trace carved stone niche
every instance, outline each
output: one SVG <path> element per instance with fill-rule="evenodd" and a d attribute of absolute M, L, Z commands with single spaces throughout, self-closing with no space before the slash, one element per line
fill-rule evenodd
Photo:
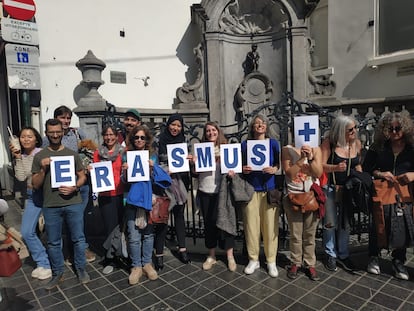
<path fill-rule="evenodd" d="M 265 104 L 269 101 L 272 96 L 273 92 L 273 85 L 271 80 L 267 76 L 260 72 L 254 71 L 246 76 L 239 86 L 236 94 L 237 102 L 237 109 L 239 114 L 244 115 L 250 113 L 261 105 Z"/>
<path fill-rule="evenodd" d="M 197 76 L 194 82 L 192 83 L 185 82 L 181 87 L 177 88 L 176 93 L 176 99 L 173 108 L 183 109 L 187 109 L 208 108 L 204 98 L 204 81 L 205 83 L 204 74 L 204 50 L 201 43 L 192 49 L 194 54 L 196 63 L 198 68 Z"/>

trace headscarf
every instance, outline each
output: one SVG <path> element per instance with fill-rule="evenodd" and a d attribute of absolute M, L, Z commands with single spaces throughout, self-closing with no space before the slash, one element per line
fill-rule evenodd
<path fill-rule="evenodd" d="M 181 114 L 176 113 L 172 115 L 168 118 L 166 126 L 164 130 L 160 135 L 159 140 L 159 149 L 158 151 L 159 155 L 167 154 L 166 145 L 170 144 L 181 143 L 185 142 L 184 129 L 184 125 L 183 118 Z M 171 134 L 168 127 L 172 123 L 177 120 L 181 122 L 182 128 L 181 132 L 176 136 L 171 135 Z"/>

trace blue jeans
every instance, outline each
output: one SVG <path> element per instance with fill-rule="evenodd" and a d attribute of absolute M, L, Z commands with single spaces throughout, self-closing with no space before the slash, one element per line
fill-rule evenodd
<path fill-rule="evenodd" d="M 74 263 L 76 270 L 85 269 L 86 262 L 85 253 L 86 246 L 84 232 L 84 204 L 81 203 L 62 207 L 51 208 L 43 207 L 43 213 L 45 220 L 45 226 L 48 239 L 48 252 L 53 274 L 56 275 L 64 272 L 64 258 L 62 250 L 62 225 L 64 221 L 67 223 L 74 249 Z"/>
<path fill-rule="evenodd" d="M 329 186 L 324 186 L 324 191 L 327 199 L 325 205 L 325 215 L 323 219 L 323 242 L 325 253 L 330 256 L 335 258 L 346 259 L 349 255 L 349 234 L 350 230 L 348 217 L 346 212 L 344 213 L 341 205 L 343 201 L 335 202 L 335 196 L 336 192 L 333 186 Z"/>
<path fill-rule="evenodd" d="M 33 202 L 31 197 L 32 193 L 31 189 L 27 189 L 27 193 L 28 197 L 25 201 L 25 207 L 24 212 L 22 218 L 21 229 L 21 233 L 24 240 L 28 248 L 33 259 L 36 263 L 37 267 L 42 267 L 48 269 L 50 269 L 49 259 L 44 246 L 40 240 L 36 232 L 36 229 L 40 215 L 42 211 L 42 208 L 35 206 Z"/>
<path fill-rule="evenodd" d="M 152 252 L 154 244 L 154 240 L 153 225 L 148 224 L 146 228 L 140 229 L 135 225 L 136 213 L 137 209 L 132 207 L 127 206 L 126 209 L 125 214 L 127 222 L 128 234 L 129 252 L 132 262 L 132 267 L 141 267 L 147 264 L 152 262 Z"/>

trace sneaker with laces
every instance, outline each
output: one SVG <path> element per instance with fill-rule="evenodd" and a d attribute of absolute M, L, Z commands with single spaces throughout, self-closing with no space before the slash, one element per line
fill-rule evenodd
<path fill-rule="evenodd" d="M 320 279 L 318 275 L 317 274 L 315 267 L 309 267 L 306 269 L 306 273 L 310 280 L 315 281 L 319 281 Z"/>
<path fill-rule="evenodd" d="M 407 269 L 401 261 L 397 259 L 393 259 L 392 262 L 392 266 L 394 274 L 395 277 L 402 280 L 407 280 L 409 279 L 409 275 Z"/>
<path fill-rule="evenodd" d="M 157 273 L 153 267 L 151 263 L 146 263 L 142 269 L 143 273 L 147 276 L 148 279 L 152 280 L 156 280 L 158 278 L 158 274 Z"/>
<path fill-rule="evenodd" d="M 52 272 L 50 268 L 38 267 L 32 271 L 31 276 L 32 278 L 36 278 L 40 280 L 44 280 L 52 277 Z"/>
<path fill-rule="evenodd" d="M 129 283 L 130 285 L 134 285 L 138 283 L 140 278 L 141 278 L 142 274 L 142 267 L 133 267 L 129 276 Z"/>
<path fill-rule="evenodd" d="M 326 269 L 330 271 L 337 271 L 336 258 L 332 256 L 328 255 L 327 256 L 326 261 L 324 266 L 325 266 Z"/>
<path fill-rule="evenodd" d="M 345 270 L 349 272 L 352 272 L 356 270 L 354 265 L 350 259 L 349 257 L 343 259 L 337 258 L 337 263 Z"/>
<path fill-rule="evenodd" d="M 87 249 L 86 247 L 85 252 L 86 261 L 90 263 L 91 262 L 95 261 L 96 259 L 96 254 L 88 248 Z"/>
<path fill-rule="evenodd" d="M 78 269 L 77 272 L 78 279 L 80 284 L 86 284 L 90 281 L 90 277 L 88 273 L 83 269 Z"/>
<path fill-rule="evenodd" d="M 287 267 L 287 277 L 291 279 L 296 279 L 298 275 L 298 271 L 299 267 L 297 265 L 293 264 L 291 264 L 291 265 Z"/>
<path fill-rule="evenodd" d="M 229 271 L 233 272 L 236 271 L 237 267 L 236 261 L 235 261 L 234 257 L 230 257 L 226 258 L 228 259 L 228 267 Z"/>
<path fill-rule="evenodd" d="M 268 272 L 269 276 L 273 277 L 274 278 L 278 277 L 279 273 L 278 275 L 278 270 L 276 266 L 276 263 L 267 263 Z"/>
<path fill-rule="evenodd" d="M 367 272 L 375 275 L 379 275 L 380 273 L 379 258 L 376 256 L 372 256 L 370 259 L 370 260 L 367 267 Z"/>
<path fill-rule="evenodd" d="M 211 269 L 213 265 L 217 263 L 216 259 L 214 257 L 208 256 L 206 260 L 205 261 L 202 266 L 203 270 L 209 270 Z"/>
<path fill-rule="evenodd" d="M 250 260 L 247 266 L 245 267 L 244 272 L 245 274 L 249 275 L 254 273 L 254 271 L 260 268 L 260 264 L 259 261 Z"/>

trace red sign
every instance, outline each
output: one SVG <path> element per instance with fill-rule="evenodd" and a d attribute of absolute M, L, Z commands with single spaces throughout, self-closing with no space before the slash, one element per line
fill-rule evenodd
<path fill-rule="evenodd" d="M 33 0 L 3 0 L 3 7 L 11 17 L 21 20 L 29 20 L 35 15 L 36 9 L 35 4 Z"/>

